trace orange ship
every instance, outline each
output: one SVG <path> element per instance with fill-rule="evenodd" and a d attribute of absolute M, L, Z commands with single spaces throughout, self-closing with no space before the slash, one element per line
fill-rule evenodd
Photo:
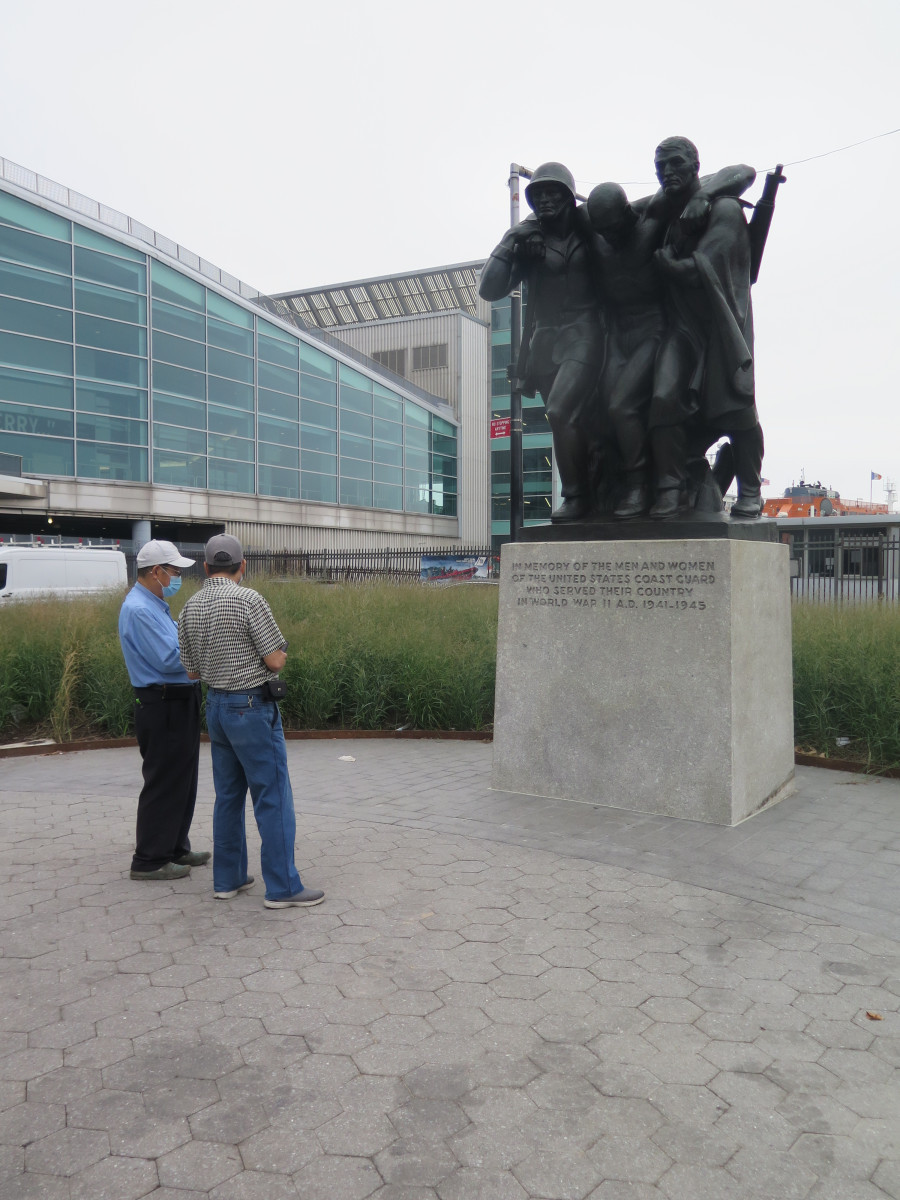
<path fill-rule="evenodd" d="M 842 500 L 838 491 L 823 486 L 818 480 L 814 485 L 801 479 L 799 484 L 786 489 L 782 498 L 771 498 L 764 501 L 763 514 L 768 517 L 791 518 L 880 515 L 889 513 L 888 505 L 859 499 L 850 501 Z"/>

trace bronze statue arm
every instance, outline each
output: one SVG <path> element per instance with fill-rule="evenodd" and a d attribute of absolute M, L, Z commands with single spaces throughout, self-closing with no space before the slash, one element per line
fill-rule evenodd
<path fill-rule="evenodd" d="M 521 281 L 524 275 L 526 262 L 537 255 L 528 253 L 528 245 L 540 237 L 539 227 L 535 219 L 527 219 L 508 230 L 493 251 L 483 269 L 479 283 L 479 295 L 484 299 L 490 301 L 498 300 L 509 294 Z"/>
<path fill-rule="evenodd" d="M 681 229 L 688 235 L 702 233 L 708 223 L 712 200 L 726 196 L 736 198 L 743 194 L 755 182 L 756 174 L 754 168 L 741 164 L 725 167 L 710 176 L 701 177 L 699 190 L 689 200 L 680 217 Z"/>

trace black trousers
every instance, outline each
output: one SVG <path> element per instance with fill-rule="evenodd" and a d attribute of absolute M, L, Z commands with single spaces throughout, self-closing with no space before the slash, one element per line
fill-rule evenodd
<path fill-rule="evenodd" d="M 151 871 L 177 859 L 190 850 L 189 831 L 193 816 L 197 791 L 200 731 L 200 685 L 135 689 L 135 722 L 137 739 L 143 762 L 142 769 L 144 783 L 138 803 L 135 851 L 131 870 Z"/>

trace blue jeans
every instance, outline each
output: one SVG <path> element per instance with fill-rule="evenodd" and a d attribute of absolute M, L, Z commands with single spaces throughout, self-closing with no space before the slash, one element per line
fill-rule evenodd
<path fill-rule="evenodd" d="M 302 890 L 302 882 L 294 864 L 295 816 L 282 723 L 277 703 L 264 700 L 257 690 L 229 693 L 208 689 L 206 705 L 206 719 L 211 742 L 213 776 L 216 795 L 213 818 L 213 879 L 215 892 L 235 890 L 247 880 L 247 850 L 245 826 L 246 793 L 249 788 L 261 841 L 261 869 L 266 888 L 265 899 L 284 899 Z"/>

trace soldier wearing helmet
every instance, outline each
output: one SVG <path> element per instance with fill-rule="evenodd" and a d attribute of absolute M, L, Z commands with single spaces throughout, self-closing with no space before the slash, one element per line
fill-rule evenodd
<path fill-rule="evenodd" d="M 554 522 L 576 521 L 586 516 L 591 508 L 589 461 L 593 403 L 603 352 L 603 335 L 589 234 L 576 220 L 576 189 L 572 173 L 559 162 L 547 162 L 536 169 L 524 193 L 534 214 L 509 230 L 492 253 L 482 273 L 478 291 L 485 300 L 499 300 L 525 281 L 528 289 L 527 328 L 517 369 L 524 395 L 540 394 L 547 412 L 561 484 L 562 504 L 551 516 Z"/>

